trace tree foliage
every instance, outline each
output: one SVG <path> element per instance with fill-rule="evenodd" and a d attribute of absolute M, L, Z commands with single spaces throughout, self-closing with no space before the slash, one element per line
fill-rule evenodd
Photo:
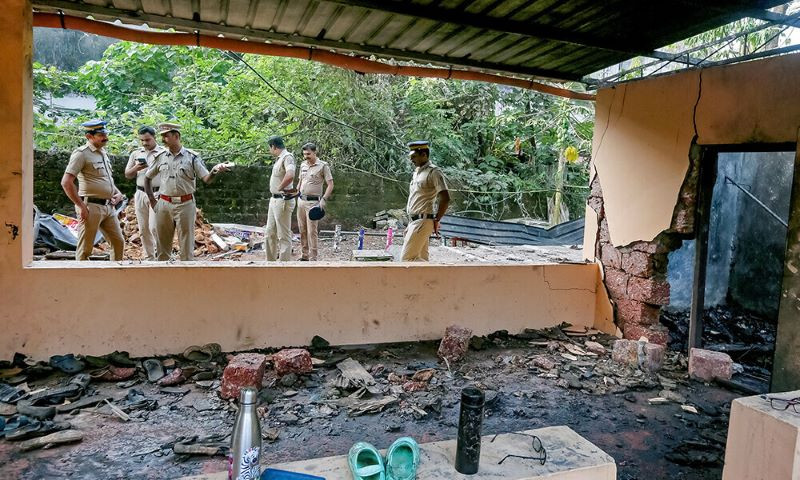
<path fill-rule="evenodd" d="M 593 104 L 556 98 L 536 92 L 484 83 L 361 74 L 301 60 L 249 55 L 243 57 L 263 78 L 225 52 L 203 48 L 157 46 L 120 42 L 111 45 L 99 60 L 87 62 L 75 72 L 62 72 L 51 67 L 37 66 L 34 71 L 37 100 L 72 92 L 96 98 L 97 112 L 54 112 L 42 103 L 37 107 L 35 141 L 38 149 L 71 149 L 83 142 L 76 124 L 87 118 L 99 116 L 110 121 L 110 150 L 122 154 L 136 146 L 136 128 L 174 119 L 183 125 L 186 145 L 201 152 L 206 159 L 231 160 L 241 164 L 266 164 L 272 161 L 266 150 L 267 137 L 278 134 L 286 137 L 289 148 L 295 151 L 308 140 L 318 144 L 321 155 L 336 169 L 365 171 L 406 184 L 411 171 L 404 145 L 411 139 L 431 140 L 433 161 L 443 167 L 457 190 L 466 198 L 468 208 L 498 219 L 512 211 L 546 217 L 546 207 L 530 212 L 530 195 L 552 196 L 557 160 L 567 147 L 575 146 L 584 160 L 568 166 L 566 193 L 569 208 L 580 215 L 585 198 L 593 121 Z"/>

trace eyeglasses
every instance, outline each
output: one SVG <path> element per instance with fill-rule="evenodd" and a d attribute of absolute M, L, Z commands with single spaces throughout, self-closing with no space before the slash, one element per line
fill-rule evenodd
<path fill-rule="evenodd" d="M 507 458 L 517 458 L 527 460 L 538 460 L 541 465 L 545 465 L 547 458 L 547 454 L 545 448 L 544 448 L 540 438 L 534 435 L 524 433 L 512 432 L 510 434 L 525 436 L 531 438 L 531 446 L 533 450 L 538 456 L 527 456 L 512 454 L 508 454 L 499 461 L 498 464 L 502 464 Z M 496 434 L 489 443 L 493 442 L 499 434 Z"/>
<path fill-rule="evenodd" d="M 790 398 L 770 397 L 762 394 L 762 398 L 769 401 L 771 408 L 776 410 L 783 411 L 787 410 L 791 407 L 794 412 L 800 414 L 800 397 Z"/>

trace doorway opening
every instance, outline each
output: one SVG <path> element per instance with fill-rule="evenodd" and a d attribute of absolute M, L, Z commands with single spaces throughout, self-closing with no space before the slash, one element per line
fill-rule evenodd
<path fill-rule="evenodd" d="M 670 253 L 668 259 L 668 278 L 671 290 L 670 304 L 663 313 L 662 321 L 670 328 L 675 346 L 685 351 L 692 346 L 728 353 L 736 363 L 734 381 L 749 391 L 762 393 L 768 391 L 772 372 L 779 309 L 795 158 L 795 151 L 731 151 L 719 149 L 706 149 L 702 156 L 698 189 L 698 211 L 695 238 L 684 240 L 680 248 Z"/>

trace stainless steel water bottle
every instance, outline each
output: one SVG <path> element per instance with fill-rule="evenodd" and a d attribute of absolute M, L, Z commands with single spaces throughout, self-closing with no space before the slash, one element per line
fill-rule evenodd
<path fill-rule="evenodd" d="M 462 389 L 459 425 L 458 429 L 455 468 L 461 474 L 474 474 L 478 472 L 480 456 L 482 423 L 485 399 L 483 391 L 476 387 L 470 386 Z"/>
<path fill-rule="evenodd" d="M 240 395 L 239 408 L 232 437 L 231 452 L 229 458 L 229 480 L 258 480 L 260 476 L 260 459 L 262 442 L 260 425 L 256 410 L 257 390 L 251 387 L 241 389 Z"/>

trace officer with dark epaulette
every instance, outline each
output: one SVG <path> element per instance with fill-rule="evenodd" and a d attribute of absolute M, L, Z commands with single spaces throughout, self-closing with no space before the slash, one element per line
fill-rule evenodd
<path fill-rule="evenodd" d="M 229 170 L 225 164 L 218 164 L 209 171 L 204 163 L 196 153 L 182 146 L 180 130 L 181 126 L 174 123 L 161 123 L 158 128 L 166 150 L 157 155 L 154 161 L 145 174 L 145 190 L 156 216 L 157 238 L 157 260 L 164 261 L 169 260 L 172 249 L 173 238 L 177 227 L 180 260 L 193 260 L 194 254 L 196 207 L 194 195 L 196 188 L 196 178 L 200 178 L 207 184 L 211 182 L 217 174 Z M 157 175 L 160 181 L 160 189 L 156 198 L 153 189 L 153 180 Z"/>
<path fill-rule="evenodd" d="M 77 241 L 76 260 L 87 260 L 91 253 L 98 228 L 112 248 L 111 258 L 118 261 L 123 259 L 124 238 L 114 206 L 123 200 L 123 195 L 115 185 L 112 174 L 111 163 L 105 149 L 108 139 L 106 127 L 107 121 L 96 119 L 81 124 L 88 143 L 73 151 L 60 184 L 69 198 L 74 203 L 80 224 Z M 75 185 L 76 177 L 78 182 L 77 189 Z"/>

